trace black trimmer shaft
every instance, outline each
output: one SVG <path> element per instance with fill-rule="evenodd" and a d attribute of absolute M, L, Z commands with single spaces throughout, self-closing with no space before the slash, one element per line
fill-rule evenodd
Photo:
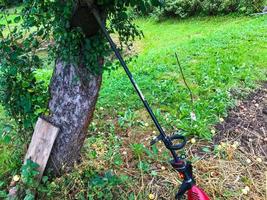
<path fill-rule="evenodd" d="M 165 145 L 170 151 L 173 157 L 171 164 L 175 170 L 179 172 L 183 180 L 182 184 L 176 196 L 176 199 L 180 199 L 184 194 L 186 192 L 188 192 L 188 200 L 209 200 L 206 194 L 199 188 L 195 184 L 192 171 L 192 167 L 191 163 L 181 158 L 177 155 L 176 150 L 180 150 L 185 146 L 186 142 L 185 137 L 179 134 L 174 134 L 170 136 L 166 135 L 153 112 L 147 101 L 139 88 L 132 75 L 127 65 L 109 34 L 105 26 L 105 23 L 102 21 L 98 12 L 92 5 L 89 0 L 87 3 L 90 10 L 93 14 L 103 33 L 110 45 L 115 54 L 130 80 L 137 93 L 144 105 L 146 109 L 153 121 L 159 132 L 159 136 L 153 140 L 152 139 L 151 145 L 160 140 L 162 140 Z M 173 144 L 174 141 L 180 141 L 180 142 Z"/>
<path fill-rule="evenodd" d="M 148 103 L 144 96 L 142 92 L 139 88 L 132 75 L 126 63 L 122 57 L 114 42 L 108 32 L 103 21 L 101 19 L 98 12 L 95 8 L 91 8 L 91 11 L 96 19 L 104 35 L 108 41 L 117 58 L 124 69 L 133 86 L 144 105 L 147 111 L 152 119 L 160 134 L 157 138 L 157 140 L 162 140 L 167 148 L 169 149 L 173 157 L 176 162 L 180 160 L 175 150 L 179 150 L 179 149 L 183 148 L 186 142 L 184 136 L 178 135 L 174 135 L 170 137 L 167 136 L 163 130 L 156 117 Z M 182 140 L 182 143 L 177 144 L 173 146 L 172 140 Z"/>

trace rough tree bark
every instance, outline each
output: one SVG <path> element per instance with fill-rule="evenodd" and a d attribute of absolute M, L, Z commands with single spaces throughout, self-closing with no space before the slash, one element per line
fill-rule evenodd
<path fill-rule="evenodd" d="M 78 66 L 70 65 L 59 60 L 56 65 L 50 86 L 50 90 L 51 98 L 49 104 L 50 113 L 49 121 L 61 128 L 60 131 L 53 147 L 48 164 L 49 169 L 53 170 L 53 174 L 59 175 L 64 171 L 69 171 L 75 162 L 79 157 L 80 150 L 84 142 L 87 132 L 88 125 L 92 119 L 101 83 L 102 75 L 92 75 L 84 66 Z"/>
<path fill-rule="evenodd" d="M 102 76 L 101 74 L 97 75 L 93 74 L 82 64 L 75 66 L 69 63 L 65 63 L 58 58 L 50 84 L 50 93 L 51 97 L 49 104 L 50 115 L 47 119 L 52 123 L 61 128 L 54 145 L 48 162 L 47 169 L 52 171 L 53 175 L 60 175 L 64 172 L 69 171 L 80 156 L 80 151 L 86 137 L 88 125 L 92 119 L 99 91 L 101 84 Z M 90 15 L 87 8 L 83 6 L 79 6 L 76 10 L 71 21 L 71 26 L 80 26 L 87 37 L 94 35 L 99 29 L 92 15 Z M 83 54 L 81 46 L 81 57 Z M 91 23 L 91 27 L 87 25 Z M 100 63 L 98 67 L 101 68 Z"/>

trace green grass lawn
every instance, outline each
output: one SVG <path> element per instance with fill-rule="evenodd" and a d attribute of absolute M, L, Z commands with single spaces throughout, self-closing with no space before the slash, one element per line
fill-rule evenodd
<path fill-rule="evenodd" d="M 168 127 L 184 128 L 188 133 L 211 139 L 210 128 L 220 117 L 224 117 L 228 107 L 233 105 L 234 99 L 250 88 L 254 87 L 260 80 L 266 80 L 267 58 L 267 36 L 266 32 L 267 24 L 267 17 L 262 17 L 219 17 L 197 18 L 185 20 L 170 20 L 162 23 L 158 23 L 152 20 L 146 19 L 141 19 L 136 22 L 144 32 L 145 38 L 137 43 L 143 47 L 137 58 L 130 62 L 129 65 L 140 86 L 143 90 L 145 95 L 160 118 L 162 123 Z M 142 105 L 135 94 L 123 70 L 119 66 L 119 69 L 110 73 L 105 73 L 104 80 L 100 96 L 98 105 L 107 108 L 122 112 L 123 108 L 135 110 L 141 109 Z M 187 80 L 194 94 L 194 103 L 193 107 L 197 116 L 197 120 L 191 124 L 190 114 L 193 110 L 190 101 L 189 93 L 184 84 L 174 55 L 177 51 Z"/>

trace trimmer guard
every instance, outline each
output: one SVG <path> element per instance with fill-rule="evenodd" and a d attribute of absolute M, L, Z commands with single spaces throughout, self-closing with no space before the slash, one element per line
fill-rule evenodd
<path fill-rule="evenodd" d="M 210 200 L 210 198 L 202 191 L 203 190 L 194 185 L 190 190 L 189 189 L 187 193 L 188 197 L 188 200 Z"/>

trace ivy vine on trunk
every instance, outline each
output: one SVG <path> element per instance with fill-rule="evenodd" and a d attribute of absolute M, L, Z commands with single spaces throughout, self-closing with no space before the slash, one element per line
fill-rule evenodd
<path fill-rule="evenodd" d="M 10 20 L 6 11 L 2 10 L 0 18 L 4 23 L 0 24 L 0 52 L 2 57 L 0 61 L 0 101 L 9 115 L 17 122 L 17 136 L 21 139 L 20 144 L 29 142 L 33 127 L 38 116 L 42 115 L 50 121 L 61 128 L 52 151 L 48 166 L 55 174 L 60 175 L 64 172 L 70 170 L 79 157 L 80 150 L 86 136 L 88 126 L 92 118 L 101 83 L 103 70 L 111 69 L 108 59 L 111 52 L 108 45 L 99 29 L 98 25 L 86 6 L 86 2 L 79 0 L 68 1 L 62 0 L 47 1 L 43 0 L 25 0 L 21 11 L 14 19 Z M 132 41 L 137 37 L 141 37 L 142 33 L 133 22 L 133 18 L 128 13 L 128 7 L 145 11 L 147 7 L 158 4 L 157 0 L 126 0 L 122 1 L 114 0 L 96 0 L 92 2 L 100 12 L 103 20 L 108 22 L 109 33 L 116 33 L 119 37 L 121 45 L 131 46 Z M 41 81 L 37 79 L 36 72 L 46 66 L 49 62 L 55 65 L 49 88 Z M 48 62 L 40 57 L 37 51 L 47 45 L 48 55 Z"/>

